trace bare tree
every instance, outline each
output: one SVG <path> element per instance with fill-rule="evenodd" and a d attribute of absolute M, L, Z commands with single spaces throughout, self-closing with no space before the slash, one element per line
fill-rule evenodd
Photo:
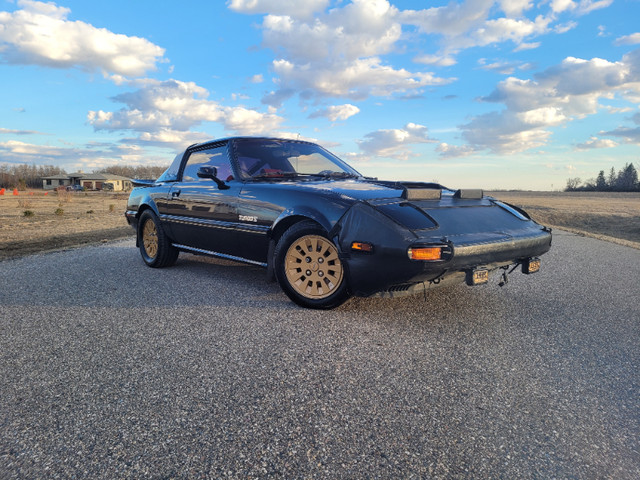
<path fill-rule="evenodd" d="M 575 178 L 571 178 L 567 179 L 567 185 L 565 189 L 565 191 L 573 191 L 578 190 L 579 187 L 581 183 L 581 179 L 577 177 Z"/>

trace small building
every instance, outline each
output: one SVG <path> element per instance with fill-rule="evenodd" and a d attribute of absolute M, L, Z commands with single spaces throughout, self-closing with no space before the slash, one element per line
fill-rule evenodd
<path fill-rule="evenodd" d="M 55 175 L 42 178 L 43 182 L 43 190 L 53 190 L 59 187 L 64 186 L 62 187 L 71 185 L 71 180 L 68 175 L 58 174 L 60 175 Z"/>
<path fill-rule="evenodd" d="M 80 185 L 86 190 L 99 190 L 122 191 L 129 191 L 132 186 L 130 178 L 108 173 L 93 173 L 87 174 L 80 172 L 66 175 L 56 175 L 42 178 L 43 182 L 43 188 L 46 190 L 52 190 L 62 186 L 67 186 Z"/>

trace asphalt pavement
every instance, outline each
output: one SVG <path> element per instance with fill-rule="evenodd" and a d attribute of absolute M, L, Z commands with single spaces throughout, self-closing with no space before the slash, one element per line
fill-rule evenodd
<path fill-rule="evenodd" d="M 275 283 L 268 283 L 261 268 L 183 254 L 175 267 L 158 270 L 144 266 L 132 240 L 38 255 L 0 262 L 0 478 L 287 478 L 513 478 L 640 479 L 640 250 L 555 231 L 554 246 L 542 259 L 542 271 L 529 277 L 515 272 L 501 289 L 496 275 L 487 286 L 433 289 L 424 295 L 394 299 L 355 299 L 330 312 L 305 310 L 291 304 Z"/>

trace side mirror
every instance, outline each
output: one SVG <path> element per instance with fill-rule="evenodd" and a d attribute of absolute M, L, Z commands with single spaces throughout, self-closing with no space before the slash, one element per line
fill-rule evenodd
<path fill-rule="evenodd" d="M 213 180 L 217 185 L 220 190 L 225 190 L 231 188 L 217 177 L 217 168 L 210 166 L 203 166 L 198 169 L 197 174 L 198 178 L 209 178 Z"/>
<path fill-rule="evenodd" d="M 203 166 L 198 169 L 197 174 L 198 178 L 208 178 L 212 179 L 217 178 L 217 169 L 216 167 L 208 166 Z"/>

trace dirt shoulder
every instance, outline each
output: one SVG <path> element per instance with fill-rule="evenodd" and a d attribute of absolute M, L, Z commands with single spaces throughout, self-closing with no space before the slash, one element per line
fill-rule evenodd
<path fill-rule="evenodd" d="M 602 192 L 487 192 L 491 196 L 524 209 L 538 222 L 545 225 L 570 231 L 575 233 L 600 239 L 640 249 L 640 193 Z"/>
<path fill-rule="evenodd" d="M 41 189 L 13 195 L 6 193 L 0 197 L 0 260 L 37 253 L 109 241 L 122 238 L 134 238 L 134 232 L 124 217 L 128 195 L 123 193 L 87 192 L 50 192 L 46 195 Z M 539 223 L 635 248 L 640 249 L 640 193 L 534 192 L 487 192 L 491 196 L 525 209 Z"/>
<path fill-rule="evenodd" d="M 21 193 L 16 196 L 6 193 L 0 197 L 0 260 L 36 253 L 107 241 L 134 236 L 134 231 L 127 223 L 124 215 L 128 194 L 122 194 L 99 192 L 47 192 L 35 190 Z"/>
<path fill-rule="evenodd" d="M 60 235 L 54 235 L 49 237 L 28 239 L 17 243 L 13 242 L 5 243 L 0 243 L 0 260 L 32 254 L 63 249 L 67 248 L 106 242 L 129 237 L 134 238 L 134 230 L 130 227 L 122 227 L 120 228 L 110 229 Z"/>

